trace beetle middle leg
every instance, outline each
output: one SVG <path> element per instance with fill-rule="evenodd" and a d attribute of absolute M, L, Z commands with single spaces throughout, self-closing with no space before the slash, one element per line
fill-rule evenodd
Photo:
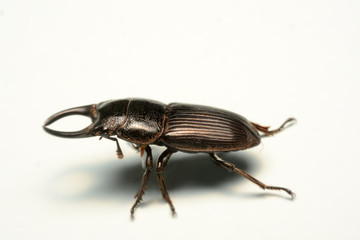
<path fill-rule="evenodd" d="M 136 200 L 132 208 L 131 209 L 131 215 L 133 216 L 135 209 L 137 206 L 142 200 L 142 196 L 144 195 L 149 179 L 153 165 L 153 160 L 151 148 L 150 146 L 146 146 L 145 149 L 146 154 L 145 165 L 145 171 L 142 180 L 141 186 L 138 192 L 135 196 Z"/>
<path fill-rule="evenodd" d="M 157 178 L 160 189 L 161 190 L 163 199 L 169 204 L 171 210 L 173 215 L 175 215 L 176 214 L 175 209 L 170 198 L 166 187 L 165 180 L 162 175 L 168 162 L 170 157 L 170 156 L 175 152 L 169 149 L 166 149 L 160 156 L 157 162 L 157 166 L 156 168 L 157 174 Z"/>
<path fill-rule="evenodd" d="M 289 194 L 293 199 L 295 195 L 290 189 L 289 189 L 282 187 L 274 186 L 270 186 L 265 184 L 253 177 L 243 170 L 242 170 L 238 168 L 233 164 L 225 161 L 218 156 L 218 155 L 214 153 L 210 153 L 210 155 L 213 161 L 218 165 L 230 171 L 234 172 L 243 176 L 257 185 L 261 188 L 265 190 L 265 189 L 270 190 L 280 190 L 284 191 Z"/>

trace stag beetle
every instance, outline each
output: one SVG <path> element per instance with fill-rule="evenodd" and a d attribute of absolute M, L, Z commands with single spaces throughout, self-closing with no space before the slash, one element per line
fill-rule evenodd
<path fill-rule="evenodd" d="M 216 153 L 248 149 L 258 145 L 262 137 L 276 134 L 297 120 L 289 118 L 277 129 L 271 130 L 267 127 L 249 121 L 243 117 L 233 112 L 206 106 L 178 103 L 172 103 L 168 105 L 153 100 L 134 98 L 113 100 L 90 105 L 72 108 L 56 113 L 47 119 L 43 127 L 46 132 L 59 137 L 72 138 L 81 138 L 99 136 L 116 142 L 118 159 L 124 158 L 117 138 L 130 142 L 140 150 L 142 156 L 146 153 L 144 160 L 145 171 L 142 180 L 141 187 L 135 196 L 136 200 L 131 209 L 131 215 L 133 216 L 135 209 L 140 202 L 145 191 L 153 165 L 152 151 L 150 145 L 152 144 L 166 147 L 165 151 L 160 155 L 156 165 L 157 179 L 163 198 L 169 205 L 173 214 L 175 214 L 175 209 L 169 195 L 162 175 L 171 155 L 178 151 L 190 153 L 208 153 L 213 161 L 220 166 L 243 176 L 263 189 L 286 191 L 293 199 L 294 193 L 289 189 L 282 187 L 266 185 L 232 164 L 220 158 Z M 58 131 L 48 128 L 47 126 L 64 117 L 77 114 L 91 118 L 92 122 L 89 126 L 79 131 L 67 132 Z"/>

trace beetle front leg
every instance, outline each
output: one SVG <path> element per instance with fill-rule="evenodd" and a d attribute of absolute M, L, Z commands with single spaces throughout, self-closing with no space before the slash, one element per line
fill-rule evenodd
<path fill-rule="evenodd" d="M 151 150 L 150 146 L 146 146 L 145 150 L 146 152 L 146 156 L 145 163 L 146 167 L 142 180 L 141 186 L 138 192 L 135 196 L 136 200 L 132 208 L 131 209 L 131 215 L 133 218 L 133 216 L 135 209 L 137 206 L 142 200 L 142 196 L 144 195 L 149 179 L 153 165 L 152 151 Z"/>
<path fill-rule="evenodd" d="M 116 153 L 117 151 L 117 156 L 120 160 L 121 159 L 124 157 L 122 151 L 118 142 L 118 139 L 113 137 L 105 137 L 105 138 L 116 142 L 117 148 Z"/>
<path fill-rule="evenodd" d="M 169 204 L 171 210 L 173 215 L 175 215 L 176 214 L 175 209 L 170 198 L 166 187 L 165 180 L 162 175 L 168 162 L 170 157 L 170 156 L 175 152 L 168 149 L 166 149 L 160 156 L 157 162 L 157 165 L 156 169 L 157 173 L 157 178 L 160 189 L 161 190 L 163 199 Z"/>
<path fill-rule="evenodd" d="M 218 156 L 217 154 L 213 153 L 210 154 L 210 155 L 213 161 L 218 165 L 230 171 L 234 172 L 243 176 L 257 185 L 261 188 L 265 190 L 265 189 L 270 190 L 281 190 L 286 192 L 287 193 L 294 199 L 295 195 L 291 190 L 283 187 L 271 186 L 267 185 L 256 179 L 243 170 L 242 170 L 238 168 L 233 164 L 225 161 Z"/>

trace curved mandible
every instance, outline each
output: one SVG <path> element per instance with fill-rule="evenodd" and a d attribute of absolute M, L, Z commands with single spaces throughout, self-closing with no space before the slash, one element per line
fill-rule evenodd
<path fill-rule="evenodd" d="M 94 104 L 90 104 L 92 105 L 89 105 L 78 107 L 67 109 L 54 114 L 48 118 L 45 122 L 43 126 L 43 129 L 50 134 L 54 135 L 55 136 L 69 138 L 80 138 L 89 137 L 93 136 L 89 134 L 89 130 L 92 125 L 92 124 L 89 126 L 81 130 L 77 131 L 66 132 L 54 130 L 47 127 L 47 126 L 64 117 L 72 115 L 80 115 L 88 117 L 94 122 L 96 118 L 96 108 L 95 110 L 96 105 Z"/>

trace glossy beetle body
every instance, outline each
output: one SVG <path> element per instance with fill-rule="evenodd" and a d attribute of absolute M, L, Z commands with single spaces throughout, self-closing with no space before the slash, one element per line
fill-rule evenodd
<path fill-rule="evenodd" d="M 113 100 L 62 111 L 51 116 L 44 124 L 45 131 L 58 137 L 76 138 L 100 136 L 117 142 L 117 156 L 122 159 L 123 155 L 117 140 L 114 136 L 140 147 L 142 155 L 146 150 L 145 171 L 142 185 L 136 197 L 137 199 L 131 211 L 133 213 L 143 194 L 153 165 L 150 144 L 168 147 L 159 158 L 157 164 L 157 176 L 163 197 L 169 204 L 174 214 L 175 210 L 166 189 L 165 182 L 161 174 L 164 170 L 171 155 L 178 151 L 194 153 L 203 152 L 209 154 L 215 163 L 229 170 L 244 176 L 264 189 L 283 190 L 293 196 L 291 190 L 281 187 L 267 186 L 231 164 L 219 158 L 215 153 L 248 149 L 259 144 L 262 136 L 271 135 L 281 131 L 287 123 L 292 123 L 296 119 L 290 118 L 278 129 L 271 131 L 266 127 L 254 123 L 235 113 L 224 110 L 206 106 L 177 103 L 166 105 L 160 102 L 151 100 L 134 98 L 130 99 Z M 82 130 L 73 132 L 62 132 L 50 129 L 46 127 L 60 118 L 75 114 L 80 114 L 91 118 L 92 124 Z M 259 131 L 265 134 L 260 136 Z"/>

